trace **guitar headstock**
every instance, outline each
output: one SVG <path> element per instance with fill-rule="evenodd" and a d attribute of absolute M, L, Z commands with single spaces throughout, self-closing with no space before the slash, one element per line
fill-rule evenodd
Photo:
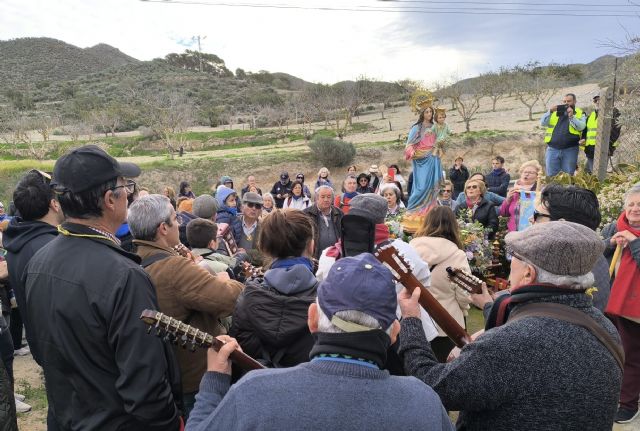
<path fill-rule="evenodd" d="M 182 243 L 178 243 L 172 247 L 173 250 L 177 252 L 180 256 L 188 258 L 190 253 L 191 253 L 189 249 L 183 244 Z"/>
<path fill-rule="evenodd" d="M 401 281 L 407 277 L 412 273 L 412 267 L 392 244 L 386 244 L 375 248 L 373 255 L 383 264 L 383 265 L 389 269 L 397 281 Z"/>
<path fill-rule="evenodd" d="M 155 310 L 144 310 L 139 318 L 150 327 L 146 331 L 151 334 L 152 329 L 155 328 L 157 337 L 163 337 L 164 341 L 167 341 L 185 348 L 190 344 L 190 350 L 195 351 L 196 347 L 208 348 L 214 343 L 214 337 L 209 334 Z"/>
<path fill-rule="evenodd" d="M 468 292 L 473 294 L 477 294 L 482 293 L 482 280 L 476 277 L 471 274 L 465 272 L 459 268 L 447 267 L 446 271 L 451 282 L 455 284 Z"/>

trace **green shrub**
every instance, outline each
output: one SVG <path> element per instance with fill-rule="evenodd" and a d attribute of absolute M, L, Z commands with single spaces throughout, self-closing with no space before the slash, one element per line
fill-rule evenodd
<path fill-rule="evenodd" d="M 325 166 L 337 167 L 341 166 L 345 166 L 352 162 L 355 156 L 356 152 L 355 146 L 352 143 L 321 136 L 315 138 L 308 144 L 313 155 L 314 160 Z"/>

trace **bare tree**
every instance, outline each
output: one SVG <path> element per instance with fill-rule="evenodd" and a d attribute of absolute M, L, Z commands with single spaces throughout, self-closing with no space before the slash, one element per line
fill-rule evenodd
<path fill-rule="evenodd" d="M 107 138 L 110 132 L 111 136 L 115 138 L 115 133 L 125 116 L 124 107 L 116 104 L 110 104 L 102 108 L 96 109 L 90 112 L 88 117 L 93 126 L 106 136 Z"/>
<path fill-rule="evenodd" d="M 195 116 L 195 105 L 185 97 L 177 93 L 173 92 L 168 94 L 163 94 L 147 93 L 141 101 L 141 113 L 143 122 L 162 140 L 169 155 L 172 159 L 177 147 L 185 145 L 187 129 L 193 124 Z"/>
<path fill-rule="evenodd" d="M 479 79 L 482 92 L 492 99 L 492 112 L 496 111 L 497 101 L 505 97 L 509 90 L 509 72 L 502 68 L 499 72 L 490 72 L 480 75 Z"/>
<path fill-rule="evenodd" d="M 35 118 L 33 121 L 36 131 L 41 135 L 43 142 L 47 142 L 49 139 L 51 134 L 60 124 L 60 118 L 55 115 L 48 115 Z"/>
<path fill-rule="evenodd" d="M 76 122 L 68 124 L 62 126 L 62 132 L 70 136 L 72 141 L 75 142 L 79 141 L 80 137 L 84 135 L 88 135 L 90 141 L 92 138 L 92 134 L 93 130 L 91 126 L 84 122 Z"/>
<path fill-rule="evenodd" d="M 465 80 L 467 81 L 459 81 L 449 87 L 446 91 L 451 98 L 455 101 L 456 108 L 464 123 L 466 132 L 470 132 L 470 123 L 474 120 L 480 105 L 480 101 L 483 96 L 482 88 L 477 83 L 477 81 Z"/>

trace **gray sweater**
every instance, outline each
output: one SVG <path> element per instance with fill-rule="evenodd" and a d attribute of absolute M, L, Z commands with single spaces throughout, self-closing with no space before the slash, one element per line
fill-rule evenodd
<path fill-rule="evenodd" d="M 230 376 L 209 371 L 203 377 L 194 410 L 190 413 L 186 431 L 201 430 L 393 430 L 454 430 L 452 425 L 438 397 L 433 390 L 415 378 L 391 376 L 385 371 L 361 365 L 330 361 L 315 361 L 290 368 L 251 371 L 230 389 Z"/>
<path fill-rule="evenodd" d="M 404 360 L 405 371 L 430 385 L 440 396 L 446 409 L 459 410 L 458 429 L 499 431 L 524 430 L 611 430 L 618 403 L 618 398 L 621 382 L 621 372 L 610 352 L 586 329 L 552 318 L 528 317 L 487 331 L 474 342 L 464 347 L 456 360 L 445 364 L 438 363 L 423 335 L 419 319 L 414 318 L 404 319 L 401 324 L 399 353 Z M 553 296 L 546 300 L 575 307 L 591 316 L 619 341 L 615 328 L 599 311 L 590 305 L 591 301 L 586 295 Z"/>

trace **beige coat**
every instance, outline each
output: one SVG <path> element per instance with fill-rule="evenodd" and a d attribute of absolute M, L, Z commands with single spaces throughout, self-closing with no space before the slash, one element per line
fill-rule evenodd
<path fill-rule="evenodd" d="M 170 254 L 171 256 L 150 265 L 145 270 L 155 286 L 160 311 L 168 315 L 191 325 L 214 336 L 226 333 L 218 319 L 232 315 L 238 297 L 244 288 L 243 284 L 233 280 L 221 281 L 204 269 L 186 258 L 180 256 L 174 251 L 149 241 L 133 240 L 137 247 L 137 254 L 143 259 L 159 253 Z M 200 381 L 206 370 L 207 353 L 205 349 L 198 349 L 193 353 L 188 349 L 176 347 L 175 351 L 181 370 L 183 392 L 188 393 L 198 391 Z"/>
<path fill-rule="evenodd" d="M 449 281 L 446 270 L 449 266 L 462 269 L 467 272 L 471 272 L 465 252 L 461 250 L 452 242 L 444 238 L 428 237 L 419 237 L 412 240 L 410 244 L 431 269 L 431 286 L 429 290 L 439 302 L 461 326 L 465 326 L 464 318 L 469 308 L 470 301 L 469 294 Z M 440 327 L 436 325 L 440 336 L 447 336 Z"/>

